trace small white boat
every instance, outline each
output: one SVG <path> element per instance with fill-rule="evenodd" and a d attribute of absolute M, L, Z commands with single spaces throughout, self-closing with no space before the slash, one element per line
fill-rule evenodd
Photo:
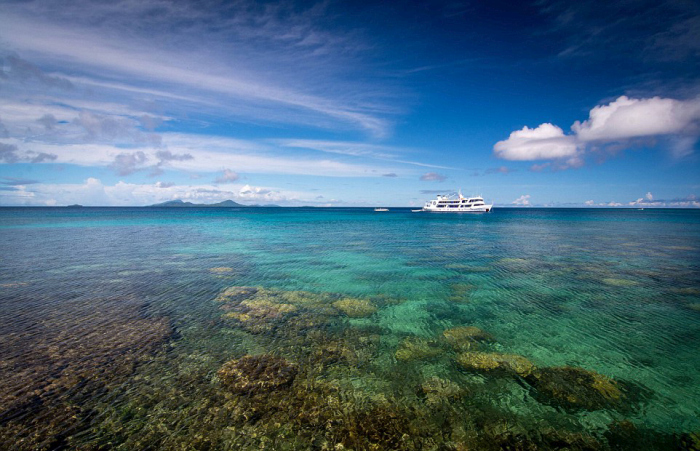
<path fill-rule="evenodd" d="M 460 191 L 457 195 L 438 195 L 436 199 L 426 202 L 421 211 L 436 212 L 491 212 L 493 205 L 487 205 L 481 196 L 464 197 Z"/>
<path fill-rule="evenodd" d="M 377 212 L 385 212 L 390 210 L 386 208 L 385 208 L 375 208 L 374 211 Z"/>

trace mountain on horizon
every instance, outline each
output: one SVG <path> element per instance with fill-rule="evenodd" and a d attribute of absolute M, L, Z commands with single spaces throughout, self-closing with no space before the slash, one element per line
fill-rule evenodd
<path fill-rule="evenodd" d="M 227 200 L 212 204 L 196 204 L 191 202 L 187 202 L 177 199 L 147 206 L 148 207 L 171 207 L 180 208 L 184 207 L 189 208 L 201 208 L 205 207 L 210 208 L 231 208 L 238 207 L 251 208 L 256 207 L 261 208 L 278 208 L 281 206 L 273 204 L 259 205 L 260 204 L 248 205 L 240 204 L 231 200 Z"/>
<path fill-rule="evenodd" d="M 186 202 L 178 199 L 176 200 L 168 201 L 148 206 L 151 207 L 209 207 L 218 208 L 243 207 L 247 207 L 247 206 L 235 202 L 231 200 L 227 200 L 220 202 L 212 204 L 195 204 L 191 202 Z"/>

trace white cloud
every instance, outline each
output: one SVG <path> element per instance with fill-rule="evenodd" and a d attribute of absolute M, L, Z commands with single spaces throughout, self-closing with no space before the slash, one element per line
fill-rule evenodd
<path fill-rule="evenodd" d="M 584 205 L 589 206 L 594 206 L 595 204 L 596 203 L 592 200 L 588 200 L 584 202 Z"/>
<path fill-rule="evenodd" d="M 215 182 L 218 183 L 229 183 L 238 180 L 239 176 L 237 173 L 229 169 L 225 169 L 222 174 L 218 177 L 216 178 Z"/>
<path fill-rule="evenodd" d="M 142 5 L 128 1 L 117 1 L 102 5 L 77 1 L 60 12 L 46 3 L 5 5 L 0 37 L 9 48 L 28 56 L 36 65 L 58 67 L 103 88 L 110 86 L 113 92 L 121 83 L 127 90 L 153 91 L 154 83 L 159 83 L 161 90 L 181 93 L 198 104 L 213 105 L 228 112 L 227 116 L 243 111 L 248 122 L 252 118 L 324 127 L 342 124 L 350 128 L 360 128 L 379 138 L 390 132 L 390 121 L 385 118 L 389 109 L 380 102 L 382 88 L 349 81 L 344 76 L 360 63 L 352 55 L 361 53 L 349 50 L 358 45 L 346 36 L 322 35 L 317 17 L 301 9 L 281 11 L 279 5 L 260 9 L 237 3 L 229 5 L 230 17 L 215 9 L 160 3 L 158 15 L 154 15 L 148 1 Z M 68 80 L 36 71 L 47 80 Z M 41 29 L 42 33 L 27 33 L 34 29 Z M 317 39 L 315 44 L 309 38 L 312 34 Z M 316 70 L 322 64 L 324 71 Z"/>
<path fill-rule="evenodd" d="M 532 170 L 539 171 L 547 167 L 556 170 L 583 166 L 586 152 L 592 149 L 613 151 L 628 147 L 636 140 L 654 137 L 662 137 L 672 156 L 677 159 L 691 154 L 700 134 L 700 98 L 688 100 L 680 100 L 656 97 L 644 99 L 636 99 L 622 96 L 609 104 L 596 106 L 590 111 L 588 119 L 584 122 L 576 121 L 571 127 L 573 134 L 566 135 L 562 129 L 550 123 L 544 123 L 533 129 L 526 126 L 522 129 L 512 132 L 507 140 L 497 142 L 493 148 L 494 154 L 499 158 L 522 161 L 549 160 L 553 163 L 532 166 Z"/>
<path fill-rule="evenodd" d="M 700 201 L 694 194 L 683 198 L 663 199 L 655 199 L 651 192 L 648 192 L 643 198 L 639 198 L 635 201 L 629 202 L 628 205 L 633 207 L 664 208 L 696 208 L 700 207 Z"/>
<path fill-rule="evenodd" d="M 652 136 L 679 134 L 686 131 L 694 133 L 698 133 L 697 122 L 700 118 L 700 100 L 696 99 L 685 101 L 656 97 L 645 99 L 635 99 L 622 96 L 611 103 L 594 107 L 590 112 L 589 119 L 583 122 L 576 121 L 572 126 L 573 131 L 581 141 L 607 141 Z"/>
<path fill-rule="evenodd" d="M 15 186 L 13 190 L 0 192 L 0 205 L 68 205 L 77 203 L 89 206 L 119 206 L 150 205 L 170 200 L 179 199 L 196 203 L 213 203 L 230 199 L 244 204 L 261 203 L 274 203 L 284 205 L 314 205 L 319 202 L 314 198 L 319 194 L 313 192 L 293 191 L 267 187 L 256 187 L 248 185 L 231 185 L 229 189 L 220 189 L 213 185 L 195 185 L 183 186 L 160 182 L 149 184 L 134 184 L 120 181 L 113 185 L 106 185 L 96 178 L 89 178 L 80 184 L 33 184 L 29 186 Z"/>
<path fill-rule="evenodd" d="M 315 150 L 323 152 L 366 158 L 368 157 L 380 160 L 387 160 L 392 162 L 432 168 L 448 169 L 448 167 L 439 165 L 429 164 L 402 159 L 398 156 L 407 152 L 416 152 L 411 149 L 382 145 L 343 141 L 314 140 L 304 139 L 275 139 L 269 141 L 282 147 L 291 148 L 298 148 Z"/>
<path fill-rule="evenodd" d="M 520 130 L 512 132 L 507 140 L 497 142 L 494 146 L 494 152 L 497 157 L 509 160 L 523 161 L 556 159 L 575 156 L 577 152 L 577 146 L 574 137 L 565 135 L 562 129 L 550 123 L 545 123 L 533 129 L 526 126 Z"/>
<path fill-rule="evenodd" d="M 265 143 L 216 136 L 163 133 L 162 138 L 162 148 L 142 147 L 135 151 L 126 151 L 122 148 L 102 143 L 66 144 L 35 142 L 31 143 L 32 153 L 22 151 L 28 144 L 16 139 L 10 139 L 7 144 L 6 158 L 18 161 L 17 158 L 30 160 L 39 157 L 41 153 L 56 157 L 47 158 L 54 163 L 64 163 L 94 167 L 111 167 L 121 175 L 125 175 L 157 165 L 167 163 L 167 167 L 173 170 L 196 172 L 218 172 L 227 167 L 235 167 L 238 173 L 254 173 L 308 175 L 331 177 L 378 177 L 389 172 L 398 172 L 394 166 L 374 165 L 359 162 L 355 164 L 326 158 L 297 157 Z"/>
<path fill-rule="evenodd" d="M 528 194 L 524 195 L 522 195 L 517 199 L 512 202 L 513 205 L 524 206 L 530 206 L 530 200 L 529 200 L 531 196 Z"/>

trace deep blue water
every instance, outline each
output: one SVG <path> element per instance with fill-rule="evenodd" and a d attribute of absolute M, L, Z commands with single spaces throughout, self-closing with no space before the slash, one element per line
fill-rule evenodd
<path fill-rule="evenodd" d="M 540 448 L 619 448 L 685 446 L 699 441 L 700 419 L 700 210 L 563 209 L 498 209 L 488 214 L 426 214 L 397 209 L 380 214 L 369 209 L 250 208 L 246 209 L 64 208 L 0 208 L 0 381 L 0 441 L 12 448 L 206 448 L 341 449 L 456 449 L 529 443 Z M 220 367 L 244 356 L 274 356 L 292 367 L 293 380 L 265 390 L 237 391 Z M 472 338 L 458 346 L 443 332 L 467 326 L 480 328 L 489 339 Z M 528 361 L 527 371 L 498 362 L 516 355 Z M 258 287 L 256 293 L 239 293 L 230 287 Z M 299 408 L 319 414 L 311 419 L 294 413 Z M 370 418 L 386 429 L 367 427 Z M 576 397 L 602 400 L 593 405 Z M 480 364 L 463 363 L 479 357 Z"/>

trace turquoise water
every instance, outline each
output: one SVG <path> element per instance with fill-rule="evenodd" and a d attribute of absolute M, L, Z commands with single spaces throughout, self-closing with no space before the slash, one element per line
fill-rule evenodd
<path fill-rule="evenodd" d="M 633 449 L 698 449 L 700 440 L 700 210 L 500 209 L 481 215 L 430 215 L 398 209 L 378 214 L 369 209 L 292 209 L 4 208 L 0 210 L 0 422 L 0 444 L 9 449 L 113 448 L 215 449 Z"/>

